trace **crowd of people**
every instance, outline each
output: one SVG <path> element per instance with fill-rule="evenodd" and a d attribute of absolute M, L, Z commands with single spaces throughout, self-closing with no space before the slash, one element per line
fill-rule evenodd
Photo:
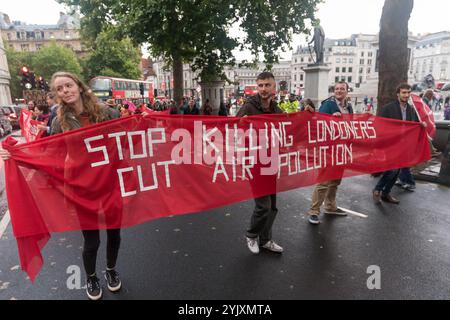
<path fill-rule="evenodd" d="M 52 135 L 91 125 L 112 119 L 142 113 L 149 109 L 156 111 L 170 110 L 172 114 L 199 115 L 211 115 L 215 111 L 207 98 L 201 106 L 199 99 L 186 98 L 177 106 L 174 101 L 161 102 L 157 101 L 152 104 L 142 104 L 137 107 L 130 103 L 117 104 L 112 98 L 101 104 L 86 85 L 75 75 L 64 72 L 59 72 L 52 75 L 51 90 L 47 95 L 47 106 L 35 105 L 31 100 L 28 105 L 36 119 L 45 123 L 38 127 L 48 135 Z M 276 84 L 273 74 L 269 72 L 263 72 L 257 78 L 257 86 L 258 94 L 240 101 L 241 105 L 235 116 L 240 117 L 252 115 L 303 111 L 308 112 L 316 112 L 316 107 L 310 99 L 299 99 L 293 95 L 283 101 L 278 101 L 274 95 Z M 277 253 L 283 253 L 283 247 L 272 239 L 272 229 L 278 210 L 276 203 L 277 196 L 274 190 L 273 194 L 254 199 L 255 206 L 246 235 L 248 249 L 254 254 L 258 254 L 261 248 Z M 310 208 L 307 213 L 309 223 L 316 225 L 320 223 L 321 206 L 326 214 L 344 216 L 348 213 L 337 206 L 336 197 L 341 179 L 317 183 L 314 189 Z M 96 300 L 102 298 L 102 290 L 96 271 L 96 260 L 100 242 L 99 230 L 81 230 L 84 238 L 83 260 L 87 281 L 87 294 L 89 299 Z M 409 168 L 401 168 L 383 173 L 373 190 L 373 199 L 376 204 L 383 202 L 397 204 L 401 202 L 390 195 L 391 190 L 396 183 L 402 186 L 407 185 L 407 189 L 412 191 L 415 184 Z M 400 84 L 397 89 L 397 100 L 383 107 L 381 117 L 409 121 L 420 121 L 409 103 L 411 88 L 408 84 Z M 105 276 L 108 289 L 113 292 L 121 289 L 121 281 L 115 268 L 121 240 L 120 229 L 109 229 L 107 233 L 107 263 Z M 337 117 L 354 112 L 348 98 L 349 87 L 346 82 L 340 81 L 334 85 L 334 94 L 326 100 L 322 101 L 317 111 Z M 218 111 L 218 115 L 229 116 L 231 103 L 221 103 Z M 11 157 L 8 151 L 0 149 L 0 155 L 3 160 L 7 160 Z M 271 183 L 272 179 L 268 177 L 265 183 Z"/>

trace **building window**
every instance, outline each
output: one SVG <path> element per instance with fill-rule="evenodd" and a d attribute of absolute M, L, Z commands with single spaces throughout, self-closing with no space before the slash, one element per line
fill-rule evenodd
<path fill-rule="evenodd" d="M 352 67 L 349 67 L 348 72 L 351 73 L 353 72 Z"/>
<path fill-rule="evenodd" d="M 42 48 L 42 44 L 38 43 L 36 45 L 36 50 L 40 50 Z"/>
<path fill-rule="evenodd" d="M 341 81 L 345 81 L 346 80 L 345 76 L 341 76 Z"/>
<path fill-rule="evenodd" d="M 42 39 L 42 35 L 41 31 L 36 31 L 35 34 L 35 39 Z"/>
<path fill-rule="evenodd" d="M 363 65 L 364 63 L 364 59 L 360 59 L 360 64 Z"/>
<path fill-rule="evenodd" d="M 361 52 L 361 57 L 364 57 L 364 52 Z"/>
<path fill-rule="evenodd" d="M 339 77 L 335 77 L 335 81 L 336 83 L 339 82 Z"/>
<path fill-rule="evenodd" d="M 336 63 L 340 63 L 341 62 L 340 58 L 336 58 Z"/>
<path fill-rule="evenodd" d="M 303 57 L 299 60 L 302 62 L 304 62 L 304 58 Z"/>
<path fill-rule="evenodd" d="M 349 58 L 349 63 L 353 63 L 353 58 Z"/>
<path fill-rule="evenodd" d="M 295 83 L 297 80 L 297 76 L 298 75 L 294 74 L 294 79 Z"/>
<path fill-rule="evenodd" d="M 10 40 L 11 40 L 11 34 L 9 33 L 7 33 L 7 39 Z"/>
<path fill-rule="evenodd" d="M 342 61 L 343 63 L 347 63 L 347 58 L 343 58 Z"/>
<path fill-rule="evenodd" d="M 369 66 L 367 69 L 367 73 L 368 75 L 371 71 L 371 68 Z"/>
<path fill-rule="evenodd" d="M 21 51 L 29 51 L 29 44 L 21 44 Z"/>
<path fill-rule="evenodd" d="M 371 65 L 372 64 L 372 60 L 370 59 L 368 59 L 368 64 Z"/>
<path fill-rule="evenodd" d="M 359 83 L 362 83 L 363 77 L 361 76 L 359 76 Z"/>
<path fill-rule="evenodd" d="M 297 58 L 295 58 L 295 63 L 297 63 Z"/>
<path fill-rule="evenodd" d="M 347 79 L 347 82 L 350 83 L 352 82 L 352 78 L 350 75 Z"/>
<path fill-rule="evenodd" d="M 336 67 L 336 73 L 339 73 L 340 72 L 340 68 L 338 67 Z"/>
<path fill-rule="evenodd" d="M 303 81 L 304 77 L 303 74 L 300 74 L 300 81 Z"/>
<path fill-rule="evenodd" d="M 346 71 L 346 67 L 343 67 L 342 70 L 343 73 L 347 72 Z"/>
<path fill-rule="evenodd" d="M 372 52 L 368 52 L 368 57 L 372 57 L 373 53 Z"/>
<path fill-rule="evenodd" d="M 70 38 L 70 35 L 68 30 L 65 30 L 64 32 L 66 40 L 68 38 Z"/>

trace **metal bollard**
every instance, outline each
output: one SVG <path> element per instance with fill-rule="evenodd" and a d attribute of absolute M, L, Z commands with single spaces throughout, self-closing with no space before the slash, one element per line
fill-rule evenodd
<path fill-rule="evenodd" d="M 442 159 L 441 166 L 439 174 L 438 182 L 450 186 L 450 134 L 449 132 L 447 143 L 443 153 L 442 154 Z"/>

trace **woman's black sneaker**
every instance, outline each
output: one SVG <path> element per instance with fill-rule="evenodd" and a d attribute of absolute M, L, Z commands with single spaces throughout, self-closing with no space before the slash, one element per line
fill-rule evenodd
<path fill-rule="evenodd" d="M 88 276 L 87 281 L 86 291 L 88 296 L 90 300 L 99 300 L 102 296 L 102 291 L 99 280 L 96 275 L 92 276 Z"/>
<path fill-rule="evenodd" d="M 107 284 L 108 289 L 112 292 L 116 292 L 120 290 L 121 288 L 121 282 L 118 273 L 114 270 L 106 270 L 105 277 Z"/>

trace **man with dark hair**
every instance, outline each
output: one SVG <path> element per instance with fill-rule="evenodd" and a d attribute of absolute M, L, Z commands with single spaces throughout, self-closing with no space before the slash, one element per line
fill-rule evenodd
<path fill-rule="evenodd" d="M 325 181 L 316 185 L 312 197 L 312 203 L 308 213 L 309 217 L 308 221 L 312 224 L 316 225 L 320 223 L 319 217 L 321 205 L 325 202 L 325 213 L 342 216 L 346 216 L 348 213 L 337 207 L 336 198 L 337 189 L 341 182 L 340 178 L 335 180 Z M 344 81 L 338 81 L 334 87 L 334 96 L 322 101 L 319 112 L 330 114 L 337 117 L 341 117 L 344 114 L 352 114 L 353 110 L 351 104 L 347 101 L 348 89 L 349 89 L 348 84 Z"/>
<path fill-rule="evenodd" d="M 406 121 L 414 121 L 419 122 L 417 114 L 412 106 L 407 103 L 410 97 L 411 87 L 408 83 L 402 83 L 396 88 L 397 100 L 384 106 L 380 114 L 381 117 Z M 374 204 L 379 204 L 382 200 L 389 203 L 398 204 L 400 201 L 389 194 L 396 181 L 400 171 L 398 168 L 393 170 L 390 170 L 383 173 L 379 181 L 373 191 Z M 421 126 L 427 126 L 423 122 Z"/>
<path fill-rule="evenodd" d="M 281 253 L 284 249 L 272 240 L 272 226 L 278 211 L 276 204 L 276 193 L 270 195 L 261 197 L 255 198 L 255 208 L 251 218 L 251 222 L 246 234 L 247 246 L 252 253 L 258 254 L 260 246 L 272 252 Z M 236 116 L 241 117 L 252 115 L 265 114 L 282 113 L 282 111 L 277 105 L 273 98 L 275 92 L 276 86 L 275 80 L 273 74 L 269 72 L 263 72 L 257 76 L 257 86 L 258 94 L 248 98 L 245 104 L 241 107 Z M 273 184 L 274 190 L 276 189 L 276 176 L 266 176 L 262 178 L 265 183 Z"/>
<path fill-rule="evenodd" d="M 47 106 L 50 108 L 49 111 L 49 115 L 47 123 L 45 125 L 41 124 L 37 125 L 38 130 L 46 131 L 45 135 L 50 135 L 52 134 L 51 129 L 51 125 L 53 121 L 56 117 L 57 115 L 57 111 L 59 107 L 55 100 L 55 96 L 54 96 L 53 92 L 47 92 L 46 97 Z"/>

